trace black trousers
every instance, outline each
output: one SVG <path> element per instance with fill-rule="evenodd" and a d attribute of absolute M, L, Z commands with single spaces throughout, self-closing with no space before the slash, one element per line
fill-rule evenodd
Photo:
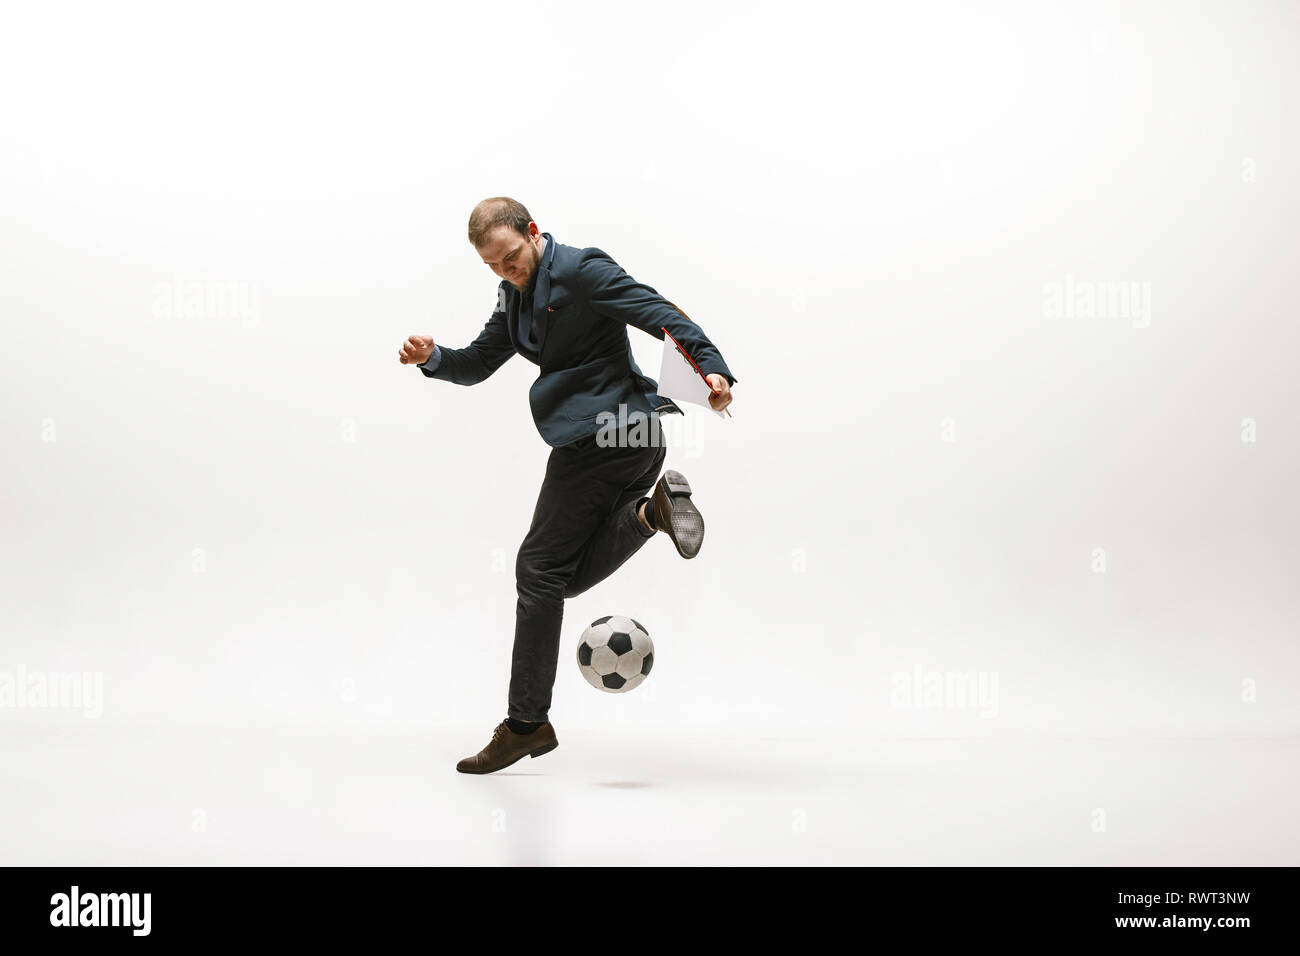
<path fill-rule="evenodd" d="M 547 721 L 556 676 L 565 598 L 577 596 L 609 576 L 655 535 L 636 516 L 636 504 L 655 484 L 667 453 L 661 430 L 653 429 L 655 443 L 639 447 L 600 447 L 596 435 L 552 449 L 529 530 L 518 552 L 516 566 L 517 608 L 507 715 L 519 721 Z"/>

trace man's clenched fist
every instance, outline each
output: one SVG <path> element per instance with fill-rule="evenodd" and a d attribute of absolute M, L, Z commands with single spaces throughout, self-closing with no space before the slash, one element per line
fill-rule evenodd
<path fill-rule="evenodd" d="M 433 338 L 426 336 L 410 336 L 399 350 L 399 361 L 403 364 L 413 364 L 420 365 L 427 361 L 432 353 L 434 346 Z"/>

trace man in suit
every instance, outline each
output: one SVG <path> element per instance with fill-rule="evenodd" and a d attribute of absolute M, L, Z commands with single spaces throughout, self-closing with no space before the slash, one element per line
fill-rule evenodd
<path fill-rule="evenodd" d="M 559 746 L 548 717 L 558 660 L 564 598 L 576 596 L 607 577 L 659 531 L 665 532 L 683 558 L 697 555 L 705 528 L 685 477 L 670 469 L 657 481 L 666 453 L 657 416 L 682 412 L 675 403 L 656 394 L 656 382 L 642 374 L 632 357 L 627 325 L 664 340 L 664 327 L 699 366 L 714 392 L 708 401 L 719 412 L 730 404 L 734 378 L 720 354 L 698 326 L 651 287 L 633 279 L 601 249 L 566 246 L 540 230 L 523 205 L 505 196 L 480 201 L 469 219 L 469 239 L 484 263 L 500 278 L 496 306 L 480 335 L 465 349 L 440 348 L 430 336 L 412 336 L 399 348 L 399 361 L 418 366 L 425 376 L 464 385 L 479 384 L 517 352 L 541 368 L 528 394 L 536 428 L 552 449 L 531 523 L 516 561 L 517 606 L 507 717 L 496 728 L 483 751 L 458 763 L 458 772 L 490 774 L 528 755 L 535 758 Z"/>

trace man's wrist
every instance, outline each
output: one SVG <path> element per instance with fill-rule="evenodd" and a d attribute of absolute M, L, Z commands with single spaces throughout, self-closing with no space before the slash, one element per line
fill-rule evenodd
<path fill-rule="evenodd" d="M 431 374 L 436 371 L 441 361 L 441 355 L 439 347 L 435 344 L 431 351 L 429 356 L 422 362 L 418 366 L 424 371 Z"/>

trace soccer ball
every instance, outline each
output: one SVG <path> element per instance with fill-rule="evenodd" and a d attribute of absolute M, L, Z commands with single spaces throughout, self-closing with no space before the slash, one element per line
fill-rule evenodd
<path fill-rule="evenodd" d="M 613 693 L 626 692 L 640 685 L 649 673 L 653 664 L 654 652 L 653 643 L 645 628 L 630 618 L 618 616 L 606 616 L 592 623 L 582 634 L 577 653 L 579 666 L 584 678 L 596 688 Z"/>

